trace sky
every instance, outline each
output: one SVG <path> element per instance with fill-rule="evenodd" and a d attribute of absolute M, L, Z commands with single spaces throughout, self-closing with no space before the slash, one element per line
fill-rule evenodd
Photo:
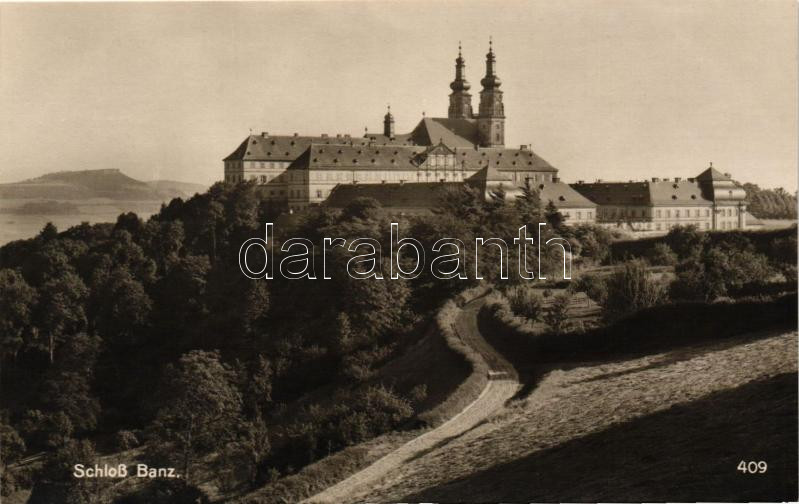
<path fill-rule="evenodd" d="M 476 111 L 489 36 L 493 37 L 498 73 L 503 83 L 506 119 L 506 147 L 527 144 L 558 169 L 565 182 L 697 176 L 710 163 L 740 181 L 797 190 L 797 4 L 792 0 L 669 0 L 568 0 L 556 2 L 449 2 L 128 3 L 0 4 L 0 182 L 18 181 L 53 171 L 114 168 L 141 180 L 165 179 L 210 183 L 223 177 L 223 160 L 251 131 L 278 134 L 322 134 L 380 132 L 386 107 L 390 102 L 398 133 L 410 131 L 423 115 L 445 118 L 459 40 L 462 44 Z"/>

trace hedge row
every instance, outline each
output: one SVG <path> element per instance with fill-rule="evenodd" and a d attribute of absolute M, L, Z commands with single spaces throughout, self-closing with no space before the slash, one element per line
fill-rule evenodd
<path fill-rule="evenodd" d="M 481 324 L 487 326 L 486 335 L 494 346 L 514 364 L 523 367 L 533 364 L 578 361 L 603 360 L 625 355 L 661 352 L 696 343 L 721 340 L 752 332 L 754 337 L 767 334 L 766 329 L 796 330 L 797 324 L 797 293 L 791 293 L 772 299 L 750 299 L 712 303 L 688 302 L 661 305 L 642 310 L 613 324 L 581 332 L 562 334 L 541 333 L 535 334 L 518 321 L 501 300 L 496 299 L 486 305 L 480 314 Z"/>
<path fill-rule="evenodd" d="M 447 345 L 453 352 L 462 357 L 471 368 L 471 372 L 465 381 L 445 400 L 437 406 L 419 416 L 420 420 L 429 425 L 438 425 L 460 412 L 476 399 L 487 385 L 488 378 L 488 365 L 481 355 L 461 340 L 454 328 L 454 324 L 461 312 L 461 306 L 487 293 L 487 288 L 483 286 L 478 286 L 460 293 L 454 300 L 447 301 L 439 311 L 436 317 L 436 323 L 439 333 L 444 339 Z"/>

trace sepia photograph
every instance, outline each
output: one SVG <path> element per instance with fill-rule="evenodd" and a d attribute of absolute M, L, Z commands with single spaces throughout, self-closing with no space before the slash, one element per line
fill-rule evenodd
<path fill-rule="evenodd" d="M 351 0 L 0 2 L 0 504 L 274 504 L 617 502 L 799 502 L 797 191 L 799 171 L 799 4 L 794 0 Z"/>

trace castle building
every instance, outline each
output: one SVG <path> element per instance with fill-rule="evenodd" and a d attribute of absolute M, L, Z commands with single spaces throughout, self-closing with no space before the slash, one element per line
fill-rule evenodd
<path fill-rule="evenodd" d="M 389 108 L 383 119 L 382 134 L 367 134 L 362 137 L 343 135 L 328 136 L 272 135 L 265 133 L 248 136 L 233 153 L 224 159 L 225 182 L 255 180 L 260 186 L 264 197 L 278 207 L 293 211 L 326 201 L 333 189 L 340 184 L 386 184 L 462 182 L 487 166 L 499 172 L 511 182 L 520 185 L 527 179 L 532 183 L 553 183 L 557 178 L 557 170 L 525 145 L 515 148 L 506 148 L 504 139 L 505 119 L 501 83 L 496 70 L 496 56 L 491 42 L 486 58 L 477 116 L 473 112 L 469 84 L 465 75 L 465 62 L 460 49 L 455 64 L 455 79 L 450 85 L 449 108 L 447 118 L 423 117 L 410 133 L 396 134 L 394 117 Z"/>
<path fill-rule="evenodd" d="M 710 167 L 696 177 L 684 180 L 680 178 L 666 179 L 653 178 L 649 181 L 607 182 L 583 183 L 571 184 L 575 190 L 598 205 L 596 221 L 599 225 L 631 231 L 654 232 L 665 232 L 678 225 L 694 225 L 701 230 L 723 230 L 742 229 L 747 227 L 746 192 L 732 180 L 730 174 L 718 172 L 711 163 Z"/>
<path fill-rule="evenodd" d="M 291 212 L 323 203 L 340 207 L 355 197 L 368 196 L 377 199 L 385 208 L 400 212 L 424 212 L 433 209 L 441 192 L 453 184 L 470 184 L 478 187 L 486 197 L 500 187 L 509 199 L 516 198 L 525 182 L 538 191 L 543 204 L 553 203 L 570 224 L 592 223 L 638 232 L 664 233 L 676 225 L 694 224 L 701 230 L 741 229 L 747 226 L 745 192 L 730 176 L 710 167 L 695 178 L 636 182 L 605 182 L 566 184 L 560 181 L 557 169 L 540 157 L 527 145 L 505 148 L 505 112 L 493 45 L 490 41 L 475 115 L 460 44 L 455 64 L 455 79 L 451 82 L 447 117 L 423 117 L 409 133 L 398 133 L 390 106 L 384 116 L 382 134 L 367 133 L 362 137 L 338 134 L 313 136 L 260 134 L 248 136 L 233 153 L 224 159 L 224 181 L 229 182 L 256 181 L 263 197 L 277 208 Z"/>

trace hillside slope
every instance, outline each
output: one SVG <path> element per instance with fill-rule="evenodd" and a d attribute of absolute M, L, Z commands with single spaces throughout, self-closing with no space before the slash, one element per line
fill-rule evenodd
<path fill-rule="evenodd" d="M 0 184 L 0 198 L 15 199 L 28 199 L 35 198 L 55 200 L 76 200 L 96 198 L 106 198 L 114 200 L 161 201 L 179 196 L 186 197 L 205 189 L 204 185 L 170 181 L 156 181 L 146 182 L 134 179 L 115 169 L 104 169 L 102 170 L 66 171 L 46 174 L 36 178 L 14 183 Z"/>
<path fill-rule="evenodd" d="M 355 495 L 349 495 L 347 501 L 462 502 L 510 501 L 648 501 L 681 500 L 687 501 L 796 500 L 796 333 L 774 333 L 757 340 L 745 335 L 733 341 L 693 347 L 626 361 L 582 366 L 577 363 L 548 372 L 528 398 L 513 403 L 483 423 L 444 445 L 396 468 L 386 478 Z M 765 460 L 770 467 L 765 475 L 744 475 L 735 469 L 741 460 Z"/>

